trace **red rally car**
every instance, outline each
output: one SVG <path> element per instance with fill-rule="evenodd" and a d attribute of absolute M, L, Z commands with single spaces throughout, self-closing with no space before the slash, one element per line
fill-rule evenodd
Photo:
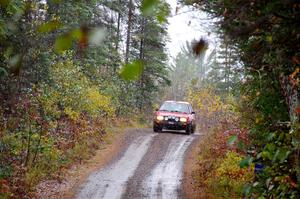
<path fill-rule="evenodd" d="M 188 134 L 194 133 L 196 128 L 195 117 L 195 113 L 192 109 L 192 107 L 190 103 L 181 101 L 165 101 L 158 110 L 154 113 L 153 128 L 154 132 L 159 132 L 163 130 L 163 129 L 170 130 L 184 130 Z"/>

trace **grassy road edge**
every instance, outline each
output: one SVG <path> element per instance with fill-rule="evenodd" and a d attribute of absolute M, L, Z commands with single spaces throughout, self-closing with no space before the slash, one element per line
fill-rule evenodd
<path fill-rule="evenodd" d="M 144 126 L 136 122 L 131 122 L 127 128 L 123 127 L 126 125 L 118 125 L 118 127 L 107 127 L 106 132 L 101 143 L 98 144 L 102 145 L 88 158 L 80 163 L 76 162 L 69 168 L 65 169 L 62 180 L 58 179 L 54 179 L 46 180 L 40 183 L 36 188 L 35 194 L 34 198 L 44 198 L 55 199 L 60 198 L 69 199 L 74 198 L 81 186 L 86 180 L 91 173 L 106 165 L 115 159 L 126 144 L 125 139 L 126 135 L 130 134 L 130 129 L 142 127 Z"/>

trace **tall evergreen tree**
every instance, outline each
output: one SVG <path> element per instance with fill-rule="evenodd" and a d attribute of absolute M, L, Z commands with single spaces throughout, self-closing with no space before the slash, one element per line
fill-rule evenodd
<path fill-rule="evenodd" d="M 241 74 L 242 66 L 241 62 L 239 60 L 238 48 L 229 42 L 228 38 L 223 38 L 219 47 L 214 50 L 211 55 L 211 62 L 207 65 L 209 65 L 210 70 L 207 76 L 207 80 L 211 83 L 213 83 L 219 91 L 221 93 L 227 93 L 232 91 L 241 78 Z"/>

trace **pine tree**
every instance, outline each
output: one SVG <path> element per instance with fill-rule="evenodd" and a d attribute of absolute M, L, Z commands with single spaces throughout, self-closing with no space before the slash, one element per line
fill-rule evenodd
<path fill-rule="evenodd" d="M 221 93 L 233 91 L 234 87 L 241 77 L 239 71 L 241 67 L 241 63 L 240 63 L 238 58 L 239 56 L 237 51 L 237 47 L 233 45 L 229 42 L 227 38 L 223 38 L 221 43 L 219 47 L 215 49 L 212 53 L 212 57 L 211 58 L 212 60 L 209 66 L 211 69 L 208 74 L 207 78 L 209 82 L 215 84 L 217 88 Z"/>

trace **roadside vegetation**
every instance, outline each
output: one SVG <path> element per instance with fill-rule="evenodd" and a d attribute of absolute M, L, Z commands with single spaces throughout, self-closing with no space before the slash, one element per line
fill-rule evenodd
<path fill-rule="evenodd" d="M 167 77 L 167 55 L 164 50 L 166 39 L 166 27 L 163 23 L 168 12 L 168 5 L 162 1 L 157 9 L 145 1 L 74 1 L 70 0 L 66 1 L 53 0 L 49 1 L 30 1 L 8 0 L 0 2 L 0 145 L 0 198 L 33 198 L 34 188 L 42 180 L 63 178 L 64 171 L 73 164 L 81 163 L 92 155 L 102 144 L 103 138 L 112 126 L 123 124 L 127 126 L 134 121 L 145 122 L 150 117 L 143 113 L 152 113 L 152 105 L 161 87 L 170 83 Z M 158 13 L 154 15 L 149 15 L 149 11 Z"/>
<path fill-rule="evenodd" d="M 205 125 L 201 132 L 208 132 L 201 143 L 199 156 L 198 169 L 193 176 L 200 187 L 204 188 L 212 198 L 240 198 L 244 197 L 257 198 L 300 198 L 300 169 L 299 153 L 300 149 L 299 140 L 300 136 L 299 125 L 299 66 L 300 62 L 299 45 L 299 32 L 300 6 L 296 1 L 257 1 L 253 0 L 245 1 L 196 1 L 184 1 L 196 9 L 207 12 L 209 16 L 218 19 L 216 23 L 221 44 L 216 53 L 217 58 L 212 63 L 212 69 L 208 70 L 204 78 L 190 81 L 191 92 L 188 99 L 192 100 L 199 115 L 199 123 Z M 253 167 L 257 169 L 253 174 Z"/>
<path fill-rule="evenodd" d="M 250 164 L 248 168 L 241 161 L 247 157 L 247 149 L 250 145 L 249 132 L 247 128 L 243 128 L 240 122 L 241 118 L 237 108 L 238 104 L 230 94 L 227 98 L 223 98 L 217 93 L 216 88 L 209 85 L 204 87 L 191 90 L 190 91 L 188 98 L 193 103 L 193 107 L 196 109 L 198 122 L 198 131 L 202 133 L 203 135 L 199 142 L 196 157 L 196 166 L 189 177 L 193 178 L 194 189 L 201 190 L 201 196 L 207 198 L 239 198 L 243 197 L 245 186 L 254 180 L 254 164 Z"/>

